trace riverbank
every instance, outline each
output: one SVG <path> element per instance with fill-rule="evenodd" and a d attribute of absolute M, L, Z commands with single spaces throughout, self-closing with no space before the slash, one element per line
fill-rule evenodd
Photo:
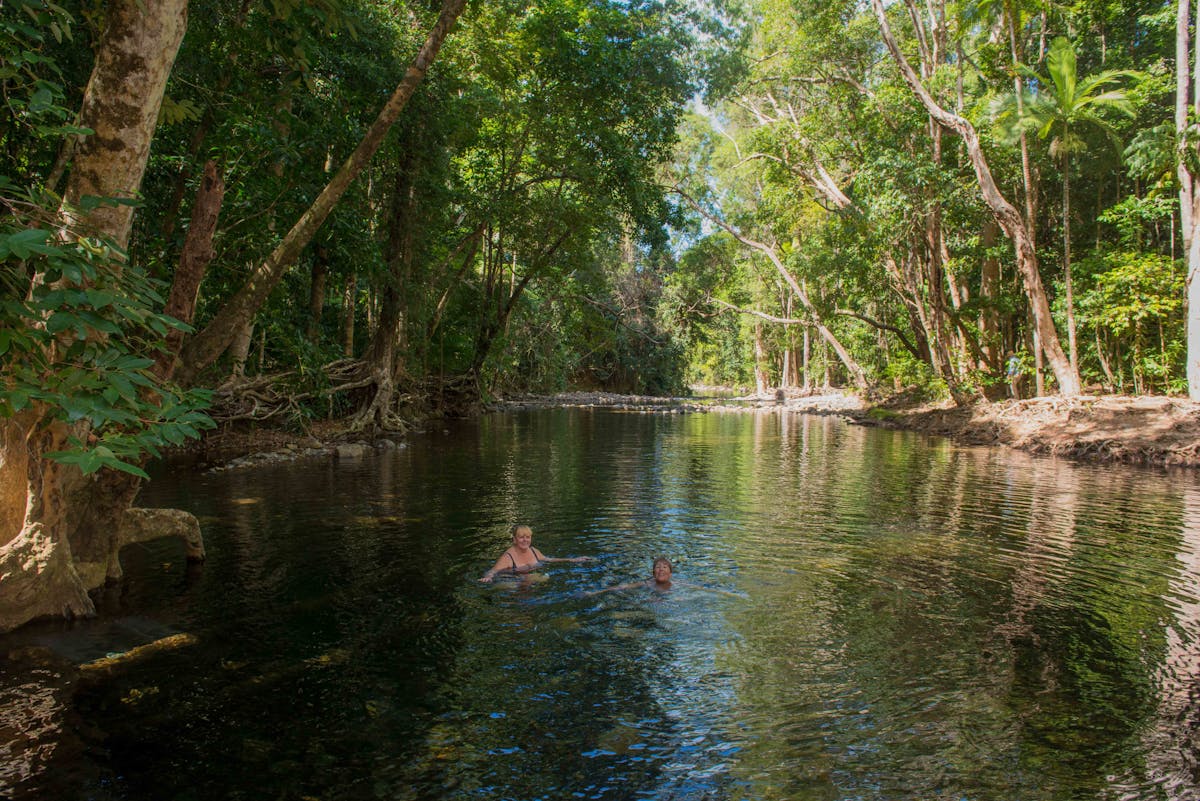
<path fill-rule="evenodd" d="M 1156 396 L 1088 396 L 1069 399 L 1056 396 L 955 407 L 952 402 L 926 403 L 901 395 L 870 405 L 856 396 L 835 392 L 817 395 L 775 394 L 767 396 L 715 397 L 672 399 L 613 395 L 605 393 L 568 393 L 552 396 L 529 396 L 505 400 L 501 408 L 529 408 L 559 406 L 607 407 L 642 412 L 677 413 L 722 410 L 780 410 L 789 412 L 839 415 L 856 424 L 908 430 L 946 437 L 965 444 L 1002 445 L 1030 452 L 1104 463 L 1120 463 L 1172 467 L 1200 468 L 1200 405 L 1185 399 Z"/>
<path fill-rule="evenodd" d="M 1094 462 L 1194 468 L 1200 467 L 1200 405 L 1185 399 L 1156 396 L 1092 396 L 1069 399 L 1056 396 L 955 407 L 950 401 L 928 403 L 901 394 L 871 405 L 854 395 L 836 391 L 809 395 L 780 392 L 764 395 L 704 394 L 682 399 L 589 392 L 512 396 L 487 405 L 484 412 L 556 407 L 605 408 L 635 413 L 658 414 L 710 413 L 715 411 L 804 413 L 841 416 L 853 424 L 910 430 L 975 445 L 1001 445 L 1035 453 L 1061 456 Z M 303 435 L 270 429 L 216 432 L 187 449 L 200 469 L 231 469 L 310 458 L 358 458 L 368 451 L 404 447 L 403 439 L 391 437 L 369 438 L 339 431 L 336 420 L 315 426 Z"/>
<path fill-rule="evenodd" d="M 971 444 L 1003 445 L 1034 453 L 1055 455 L 1102 463 L 1121 463 L 1168 467 L 1200 468 L 1200 404 L 1184 399 L 1156 396 L 1090 396 L 1070 398 L 1050 397 L 1005 401 L 958 408 L 949 403 L 931 405 L 881 404 L 865 410 L 859 420 L 864 423 L 919 431 Z"/>

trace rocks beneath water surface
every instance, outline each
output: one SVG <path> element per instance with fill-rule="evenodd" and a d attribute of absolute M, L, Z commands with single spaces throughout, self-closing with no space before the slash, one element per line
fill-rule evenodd
<path fill-rule="evenodd" d="M 313 438 L 297 442 L 288 442 L 278 449 L 269 451 L 256 451 L 209 468 L 209 472 L 214 472 L 290 462 L 302 459 L 333 458 L 343 461 L 360 459 L 373 452 L 386 452 L 404 448 L 406 443 L 387 438 L 381 438 L 372 442 L 361 441 L 337 443 L 323 443 Z"/>

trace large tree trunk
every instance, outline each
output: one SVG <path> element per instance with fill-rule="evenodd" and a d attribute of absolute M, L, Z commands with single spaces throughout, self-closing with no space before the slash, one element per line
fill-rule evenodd
<path fill-rule="evenodd" d="M 105 6 L 105 29 L 98 46 L 95 65 L 82 102 L 80 123 L 96 132 L 79 143 L 60 211 L 64 232 L 86 231 L 109 239 L 124 249 L 132 227 L 133 207 L 125 204 L 102 206 L 85 213 L 77 208 L 84 196 L 132 198 L 137 196 L 147 160 L 165 86 L 186 27 L 187 0 L 114 0 Z M 102 543 L 90 538 L 78 539 L 71 526 L 86 517 L 92 527 L 121 527 L 121 520 L 100 521 L 107 510 L 72 505 L 74 489 L 87 483 L 77 470 L 44 458 L 47 453 L 64 448 L 68 434 L 65 423 L 53 419 L 51 409 L 35 406 L 0 423 L 0 489 L 4 512 L 0 517 L 0 631 L 6 631 L 42 615 L 87 615 L 95 612 L 87 591 L 102 582 L 108 570 L 94 571 L 77 564 L 76 552 L 101 552 L 112 539 L 106 534 Z"/>
<path fill-rule="evenodd" d="M 76 569 L 87 588 L 118 579 L 123 575 L 118 553 L 126 544 L 167 536 L 178 536 L 184 540 L 189 560 L 204 558 L 204 548 L 198 522 L 191 514 L 179 510 L 131 508 L 142 482 L 134 475 L 105 468 L 90 481 L 81 482 L 72 488 L 69 498 L 68 526 Z M 213 161 L 208 161 L 205 166 L 179 262 L 164 309 L 165 313 L 189 324 L 194 315 L 200 285 L 214 253 L 212 243 L 224 194 L 224 184 Z M 182 332 L 172 328 L 167 335 L 164 349 L 156 358 L 154 373 L 161 381 L 170 381 L 176 367 Z"/>
<path fill-rule="evenodd" d="M 356 429 L 386 430 L 398 428 L 403 424 L 390 413 L 397 380 L 403 368 L 407 287 L 410 281 L 414 255 L 417 200 L 416 187 L 416 161 L 411 148 L 397 170 L 387 247 L 388 274 L 383 288 L 379 322 L 363 360 L 366 374 L 373 379 L 374 393 L 369 401 L 358 413 L 352 426 Z"/>
<path fill-rule="evenodd" d="M 329 258 L 327 248 L 320 245 L 316 247 L 310 273 L 309 314 L 306 337 L 311 344 L 316 345 L 320 340 L 321 320 L 324 307 L 329 270 Z"/>
<path fill-rule="evenodd" d="M 103 205 L 89 212 L 78 212 L 75 207 L 85 196 L 135 198 L 142 182 L 165 86 L 186 27 L 187 0 L 116 0 L 105 5 L 105 29 L 98 47 L 95 65 L 82 101 L 79 123 L 95 132 L 84 138 L 76 149 L 64 195 L 62 216 L 71 229 L 89 229 L 125 248 L 128 242 L 135 207 L 127 204 Z"/>
<path fill-rule="evenodd" d="M 163 312 L 185 323 L 192 323 L 201 284 L 209 264 L 214 256 L 213 241 L 224 196 L 225 186 L 215 162 L 210 160 L 204 165 L 204 173 L 192 212 L 191 219 L 170 292 Z M 167 335 L 164 351 L 157 356 L 157 372 L 160 378 L 171 378 L 177 366 L 175 361 L 184 338 L 183 332 L 172 328 Z"/>
<path fill-rule="evenodd" d="M 310 207 L 298 220 L 276 248 L 252 273 L 248 281 L 217 313 L 207 327 L 189 342 L 184 351 L 180 379 L 185 384 L 194 381 L 198 373 L 216 361 L 231 344 L 235 331 L 250 322 L 275 287 L 328 217 L 349 187 L 371 160 L 433 62 L 443 42 L 464 8 L 467 0 L 444 0 L 439 18 L 399 85 L 361 141 Z"/>
<path fill-rule="evenodd" d="M 998 223 L 1013 243 L 1026 295 L 1031 306 L 1042 349 L 1058 381 L 1060 394 L 1077 397 L 1081 391 L 1081 382 L 1078 374 L 1064 352 L 1058 337 L 1039 270 L 1036 252 L 1027 227 L 1020 214 L 1004 197 L 995 183 L 975 129 L 967 120 L 940 107 L 926 89 L 903 55 L 890 30 L 882 0 L 872 0 L 872 5 L 886 45 L 905 80 L 930 115 L 941 125 L 953 131 L 963 139 L 983 197 Z"/>
<path fill-rule="evenodd" d="M 1187 262 L 1187 341 L 1186 374 L 1189 395 L 1192 400 L 1200 400 L 1200 201 L 1200 193 L 1196 193 L 1196 178 L 1189 167 L 1190 162 L 1181 152 L 1177 157 L 1177 173 L 1180 183 L 1180 205 L 1183 241 Z M 1189 69 L 1193 55 L 1189 38 L 1190 0 L 1179 0 L 1177 12 L 1176 59 L 1176 112 L 1175 117 L 1177 141 L 1194 153 L 1200 148 L 1200 142 L 1192 141 L 1187 137 L 1189 108 L 1194 105 L 1196 113 L 1200 113 L 1200 75 L 1193 77 Z M 1194 67 L 1200 74 L 1200 58 Z"/>

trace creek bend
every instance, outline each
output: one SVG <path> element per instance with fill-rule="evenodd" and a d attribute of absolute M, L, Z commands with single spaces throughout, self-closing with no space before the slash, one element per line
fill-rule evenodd
<path fill-rule="evenodd" d="M 107 591 L 97 621 L 34 624 L 0 641 L 0 653 L 41 645 L 75 665 L 180 632 L 196 639 L 87 680 L 0 660 L 0 788 L 19 798 L 168 799 L 565 799 L 1196 799 L 1200 661 L 1200 482 L 1192 473 L 1086 465 L 846 424 L 837 418 L 783 413 L 650 414 L 562 409 L 503 413 L 438 426 L 398 450 L 351 462 L 312 461 L 199 475 L 161 470 L 138 503 L 187 509 L 200 517 L 210 559 L 188 571 L 179 542 L 146 543 L 125 549 L 125 582 Z M 506 527 L 517 521 L 533 525 L 535 546 L 551 556 L 592 555 L 589 564 L 552 564 L 530 577 L 487 585 L 475 581 L 507 545 Z M 670 556 L 684 585 L 664 594 L 639 589 L 588 596 L 589 591 L 647 576 L 653 555 Z"/>

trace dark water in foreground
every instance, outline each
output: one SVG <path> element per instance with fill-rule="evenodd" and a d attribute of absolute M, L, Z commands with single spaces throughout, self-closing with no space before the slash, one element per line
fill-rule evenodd
<path fill-rule="evenodd" d="M 571 410 L 493 416 L 414 438 L 403 451 L 351 463 L 311 462 L 212 475 L 163 475 L 150 485 L 141 504 L 185 508 L 200 517 L 211 556 L 200 569 L 185 569 L 181 545 L 168 541 L 126 549 L 127 581 L 107 594 L 99 621 L 38 626 L 0 640 L 0 651 L 41 643 L 76 664 L 174 633 L 194 634 L 198 642 L 139 660 L 102 679 L 73 680 L 62 668 L 0 660 L 0 791 L 21 798 L 176 799 L 1197 799 L 1200 715 L 1200 483 L 1193 474 L 1092 467 L 848 426 L 829 417 L 713 414 L 678 416 Z M 518 520 L 533 524 L 536 545 L 548 555 L 592 554 L 592 564 L 554 565 L 524 580 L 482 585 L 475 580 L 506 546 L 505 528 Z M 678 577 L 699 586 L 588 595 L 584 592 L 647 575 L 652 555 L 674 558 Z"/>

